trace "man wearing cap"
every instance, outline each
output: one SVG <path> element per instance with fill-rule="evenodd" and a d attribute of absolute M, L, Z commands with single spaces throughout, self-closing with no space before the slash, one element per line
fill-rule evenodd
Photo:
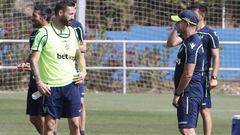
<path fill-rule="evenodd" d="M 204 135 L 211 135 L 212 127 L 212 122 L 210 110 L 212 106 L 211 99 L 210 89 L 216 87 L 217 83 L 217 74 L 219 69 L 220 63 L 219 45 L 219 41 L 215 31 L 214 31 L 206 25 L 207 7 L 202 4 L 198 3 L 193 3 L 188 9 L 192 10 L 194 12 L 198 15 L 199 19 L 198 28 L 197 32 L 203 44 L 204 52 L 205 50 L 204 56 L 205 60 L 204 67 L 204 77 L 202 82 L 204 95 L 203 100 L 201 106 L 201 110 L 200 110 L 203 121 L 203 129 Z M 172 47 L 176 46 L 182 42 L 182 39 L 177 35 L 177 31 L 173 30 L 168 39 L 168 43 L 166 44 L 170 47 Z M 210 66 L 211 68 L 211 62 L 212 60 L 212 65 L 211 78 L 209 78 L 210 75 L 209 70 Z"/>
<path fill-rule="evenodd" d="M 176 24 L 176 30 L 180 33 L 183 40 L 181 43 L 181 46 L 177 55 L 176 66 L 175 68 L 174 79 L 175 90 L 172 105 L 176 107 L 177 109 L 178 126 L 180 131 L 182 135 L 196 135 L 195 130 L 197 126 L 198 116 L 200 110 L 199 110 L 203 96 L 202 80 L 203 76 L 203 72 L 204 58 L 203 56 L 204 52 L 201 41 L 198 36 L 196 32 L 197 25 L 199 20 L 197 14 L 196 14 L 190 10 L 183 10 L 179 15 L 171 16 L 171 18 Z"/>

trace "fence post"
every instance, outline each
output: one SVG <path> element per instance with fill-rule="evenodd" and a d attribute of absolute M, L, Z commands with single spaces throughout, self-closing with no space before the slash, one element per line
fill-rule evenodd
<path fill-rule="evenodd" d="M 123 44 L 123 94 L 126 94 L 126 41 L 124 41 Z"/>

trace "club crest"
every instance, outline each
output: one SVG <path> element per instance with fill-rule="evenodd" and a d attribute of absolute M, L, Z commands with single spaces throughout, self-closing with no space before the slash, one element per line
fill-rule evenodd
<path fill-rule="evenodd" d="M 192 49 L 197 45 L 195 43 L 190 43 L 191 49 Z"/>
<path fill-rule="evenodd" d="M 70 45 L 67 40 L 64 40 L 64 44 L 66 44 L 64 46 L 65 50 L 69 50 L 70 46 Z"/>

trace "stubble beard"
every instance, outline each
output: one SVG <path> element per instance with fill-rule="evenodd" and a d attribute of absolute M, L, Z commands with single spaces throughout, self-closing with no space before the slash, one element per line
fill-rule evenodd
<path fill-rule="evenodd" d="M 66 26 L 70 26 L 71 20 L 67 20 L 67 18 L 63 16 L 60 20 L 62 24 Z"/>

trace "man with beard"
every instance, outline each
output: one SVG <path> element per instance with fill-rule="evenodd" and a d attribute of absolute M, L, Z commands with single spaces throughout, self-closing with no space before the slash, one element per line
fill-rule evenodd
<path fill-rule="evenodd" d="M 55 129 L 56 125 L 56 119 L 60 119 L 64 111 L 64 117 L 68 118 L 68 122 L 70 131 L 70 135 L 80 135 L 79 130 L 80 102 L 80 97 L 79 88 L 78 84 L 82 82 L 86 74 L 86 70 L 82 70 L 83 66 L 80 60 L 81 51 L 79 49 L 79 40 L 73 28 L 69 26 L 70 22 L 74 19 L 75 9 L 74 10 L 75 3 L 68 1 L 63 1 L 56 4 L 55 11 L 55 17 L 52 23 L 49 24 L 40 29 L 34 41 L 32 48 L 33 53 L 30 62 L 31 66 L 37 85 L 38 90 L 44 97 L 44 113 L 46 114 L 44 126 L 44 135 L 52 135 Z M 75 60 L 77 61 L 80 71 L 78 74 L 75 68 Z"/>
<path fill-rule="evenodd" d="M 26 114 L 29 115 L 30 122 L 34 125 L 39 134 L 42 134 L 43 132 L 43 128 L 44 118 L 42 115 L 42 98 L 36 99 L 38 100 L 33 100 L 31 96 L 33 93 L 37 91 L 36 81 L 35 80 L 32 73 L 30 73 L 30 78 L 28 91 L 27 98 L 27 103 Z M 39 4 L 34 7 L 34 10 L 32 14 L 32 24 L 34 29 L 38 29 L 48 24 L 50 20 L 52 11 L 51 10 L 48 6 L 40 4 Z M 29 71 L 31 70 L 30 65 L 30 61 L 31 53 L 28 58 L 25 62 L 18 65 L 17 67 L 19 71 Z M 31 34 L 29 38 L 30 49 L 32 47 L 37 31 L 38 30 L 34 30 Z"/>

